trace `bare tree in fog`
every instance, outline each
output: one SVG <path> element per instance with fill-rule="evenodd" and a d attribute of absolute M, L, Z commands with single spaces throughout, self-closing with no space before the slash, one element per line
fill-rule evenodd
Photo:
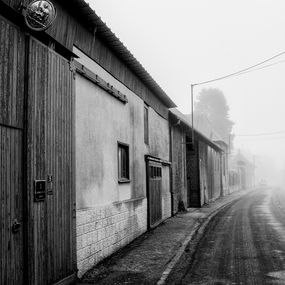
<path fill-rule="evenodd" d="M 222 91 L 218 89 L 214 88 L 207 88 L 209 89 L 204 89 L 199 93 L 197 101 L 195 104 L 195 113 L 204 117 L 210 122 L 212 126 L 219 135 L 227 142 L 231 133 L 234 122 L 229 119 L 229 107 L 227 103 L 226 99 Z"/>

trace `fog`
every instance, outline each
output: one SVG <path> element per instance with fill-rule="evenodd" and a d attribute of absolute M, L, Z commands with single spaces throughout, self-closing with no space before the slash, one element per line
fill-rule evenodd
<path fill-rule="evenodd" d="M 285 5 L 285 0 L 243 0 L 239 1 L 219 0 L 185 0 L 173 1 L 167 0 L 145 1 L 125 0 L 90 0 L 89 2 L 97 13 L 143 65 L 146 69 L 174 101 L 182 113 L 190 113 L 191 109 L 190 100 L 190 85 L 199 82 L 223 76 L 253 65 L 284 51 L 285 51 L 285 19 L 284 15 Z M 254 161 L 256 168 L 256 183 L 261 179 L 265 179 L 272 184 L 278 184 L 284 181 L 285 150 L 284 146 L 285 138 L 284 113 L 285 83 L 285 54 L 267 63 L 274 65 L 235 77 L 200 86 L 194 87 L 194 99 L 197 97 L 202 88 L 218 88 L 225 94 L 230 110 L 230 119 L 235 122 L 233 132 L 235 136 L 234 147 L 247 154 L 249 160 Z"/>

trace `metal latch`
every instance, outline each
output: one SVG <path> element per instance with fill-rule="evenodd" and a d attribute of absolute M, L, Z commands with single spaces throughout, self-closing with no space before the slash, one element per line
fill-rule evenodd
<path fill-rule="evenodd" d="M 16 233 L 20 231 L 21 226 L 21 222 L 20 224 L 17 220 L 15 220 L 12 226 L 12 233 Z"/>
<path fill-rule="evenodd" d="M 52 175 L 48 175 L 47 178 L 47 195 L 53 195 L 53 177 Z"/>

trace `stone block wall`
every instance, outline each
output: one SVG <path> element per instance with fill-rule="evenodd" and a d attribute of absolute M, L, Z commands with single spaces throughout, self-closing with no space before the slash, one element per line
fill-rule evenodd
<path fill-rule="evenodd" d="M 162 198 L 162 220 L 164 220 L 170 217 L 171 217 L 171 193 L 169 192 L 165 193 L 163 193 Z"/>
<path fill-rule="evenodd" d="M 137 199 L 123 202 L 114 203 L 110 205 L 100 206 L 93 208 L 82 209 L 77 211 L 77 254 L 78 276 L 80 277 L 88 270 L 102 260 L 129 243 L 147 230 L 147 199 Z"/>

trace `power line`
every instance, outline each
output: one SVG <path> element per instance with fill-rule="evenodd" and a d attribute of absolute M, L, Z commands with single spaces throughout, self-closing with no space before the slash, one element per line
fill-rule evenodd
<path fill-rule="evenodd" d="M 284 140 L 285 138 L 284 136 L 280 136 L 282 137 L 271 137 L 259 138 L 255 137 L 251 138 L 244 138 L 246 137 L 240 138 L 242 142 L 260 142 L 264 143 L 262 142 L 275 141 Z"/>
<path fill-rule="evenodd" d="M 194 120 L 193 116 L 194 110 L 194 100 L 193 102 L 194 94 L 193 96 L 195 86 L 213 82 L 225 79 L 231 77 L 241 75 L 244 73 L 248 72 L 256 67 L 257 67 L 276 58 L 281 56 L 281 55 L 285 54 L 285 51 L 282 52 L 277 54 L 267 59 L 263 60 L 263 61 L 248 67 L 233 73 L 223 76 L 210 80 L 205 81 L 193 84 L 191 84 L 191 113 L 192 119 L 191 117 L 192 125 L 192 139 L 191 139 L 193 146 L 194 144 Z"/>
<path fill-rule="evenodd" d="M 280 60 L 282 61 L 273 62 L 275 63 L 270 64 L 257 68 L 246 71 L 241 73 L 235 76 L 238 76 L 248 73 L 256 71 L 270 67 L 278 64 L 285 63 L 285 60 Z"/>
<path fill-rule="evenodd" d="M 263 133 L 249 134 L 235 134 L 235 136 L 243 137 L 247 137 L 262 136 L 274 135 L 279 134 L 285 134 L 285 129 L 284 131 L 280 131 L 267 133 Z"/>
<path fill-rule="evenodd" d="M 195 86 L 200 85 L 201 85 L 217 81 L 225 79 L 231 77 L 240 75 L 244 73 L 245 73 L 251 69 L 252 69 L 263 64 L 276 58 L 281 56 L 281 55 L 285 54 L 285 51 L 282 52 L 277 54 L 263 61 L 248 67 L 240 70 L 236 72 L 228 74 L 228 75 L 223 76 L 213 79 L 197 83 L 191 85 Z"/>

